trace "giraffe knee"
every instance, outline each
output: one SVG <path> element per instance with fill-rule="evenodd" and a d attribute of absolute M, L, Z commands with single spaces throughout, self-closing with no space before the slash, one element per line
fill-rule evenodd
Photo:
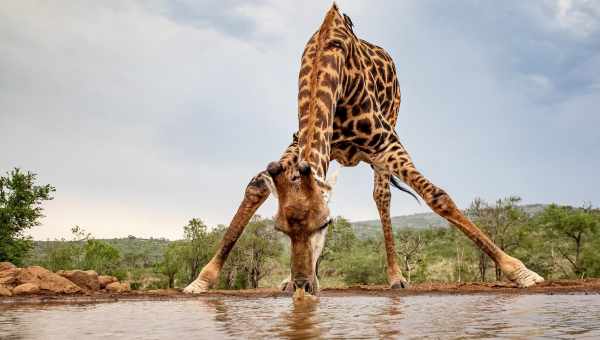
<path fill-rule="evenodd" d="M 373 191 L 373 197 L 376 202 L 382 202 L 389 201 L 391 198 L 391 194 L 389 188 L 381 188 L 377 188 L 377 189 Z"/>
<path fill-rule="evenodd" d="M 269 179 L 264 177 L 269 175 L 264 172 L 259 173 L 259 174 L 252 178 L 246 188 L 246 195 L 257 196 L 261 197 L 269 194 L 271 191 L 267 182 Z"/>
<path fill-rule="evenodd" d="M 441 188 L 435 187 L 433 194 L 432 192 L 431 205 L 432 209 L 437 213 L 443 216 L 450 215 L 456 208 L 456 206 L 448 194 Z"/>

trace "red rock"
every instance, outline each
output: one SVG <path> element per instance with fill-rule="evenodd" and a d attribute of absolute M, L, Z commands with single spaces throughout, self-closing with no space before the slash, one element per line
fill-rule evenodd
<path fill-rule="evenodd" d="M 6 270 L 0 271 L 0 285 L 11 286 L 17 285 L 18 284 L 18 280 L 17 278 L 19 274 L 20 270 L 19 268 L 12 268 Z"/>
<path fill-rule="evenodd" d="M 0 296 L 12 296 L 12 294 L 11 290 L 7 287 L 2 285 L 0 285 Z"/>
<path fill-rule="evenodd" d="M 57 274 L 49 272 L 50 273 L 43 274 L 40 278 L 40 288 L 46 290 L 56 293 L 62 293 L 69 294 L 81 292 L 82 290 L 81 288 L 69 280 Z"/>
<path fill-rule="evenodd" d="M 21 283 L 38 283 L 40 279 L 41 275 L 46 274 L 51 272 L 43 267 L 37 266 L 29 266 L 31 267 L 21 268 L 17 276 L 17 280 Z"/>
<path fill-rule="evenodd" d="M 28 294 L 34 294 L 39 292 L 40 290 L 40 286 L 36 284 L 32 283 L 25 283 L 18 286 L 13 289 L 13 294 L 15 295 Z"/>
<path fill-rule="evenodd" d="M 53 273 L 42 267 L 36 266 L 31 266 L 33 267 L 22 268 L 17 275 L 18 284 L 31 283 L 38 285 L 41 289 L 56 293 L 64 293 L 68 294 L 82 292 L 81 288 L 69 280 L 57 274 Z"/>
<path fill-rule="evenodd" d="M 118 293 L 129 292 L 131 289 L 129 283 L 126 283 L 115 282 L 111 283 L 106 286 L 106 290 L 113 293 Z"/>
<path fill-rule="evenodd" d="M 0 272 L 6 270 L 11 269 L 15 269 L 16 267 L 15 265 L 9 262 L 0 262 Z"/>
<path fill-rule="evenodd" d="M 79 270 L 70 270 L 68 271 L 60 271 L 56 273 L 58 274 L 74 283 L 81 288 L 85 290 L 92 291 L 96 291 L 100 289 L 100 286 L 98 274 L 92 270 L 85 271 Z"/>
<path fill-rule="evenodd" d="M 113 276 L 101 275 L 97 277 L 99 278 L 98 279 L 101 290 L 102 289 L 106 288 L 107 285 L 117 281 L 119 280 L 115 277 Z"/>

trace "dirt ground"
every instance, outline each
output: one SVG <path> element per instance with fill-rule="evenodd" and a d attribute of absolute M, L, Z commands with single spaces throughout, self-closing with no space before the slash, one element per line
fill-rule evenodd
<path fill-rule="evenodd" d="M 564 280 L 548 281 L 529 288 L 519 288 L 512 284 L 503 282 L 491 283 L 426 283 L 416 284 L 404 289 L 393 290 L 385 286 L 354 286 L 346 288 L 323 288 L 318 295 L 324 297 L 379 296 L 405 296 L 443 294 L 455 295 L 462 294 L 600 294 L 600 279 L 585 279 L 583 280 Z M 49 294 L 24 295 L 20 296 L 0 297 L 0 306 L 15 305 L 63 303 L 92 303 L 139 300 L 165 300 L 194 299 L 200 297 L 263 298 L 268 297 L 280 297 L 291 296 L 291 293 L 282 292 L 275 288 L 261 288 L 257 289 L 237 290 L 215 290 L 199 295 L 190 295 L 184 294 L 179 290 L 173 289 L 142 291 L 134 291 L 117 294 L 102 292 L 97 292 L 86 294 L 63 295 Z"/>

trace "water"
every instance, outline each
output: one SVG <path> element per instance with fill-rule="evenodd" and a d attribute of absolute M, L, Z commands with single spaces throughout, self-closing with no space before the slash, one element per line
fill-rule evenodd
<path fill-rule="evenodd" d="M 552 338 L 577 338 L 600 339 L 600 295 L 436 295 L 432 296 L 389 297 L 356 296 L 340 297 L 322 297 L 319 304 L 294 304 L 290 298 L 269 298 L 253 299 L 231 298 L 200 298 L 192 300 L 157 301 L 126 301 L 111 303 L 83 305 L 57 305 L 21 307 L 0 307 L 0 339 L 155 339 L 284 338 L 296 339 L 313 338 Z"/>

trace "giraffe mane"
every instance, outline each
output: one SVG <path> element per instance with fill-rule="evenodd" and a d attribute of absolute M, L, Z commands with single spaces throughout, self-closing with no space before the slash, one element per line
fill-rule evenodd
<path fill-rule="evenodd" d="M 317 70 L 319 61 L 324 49 L 325 41 L 327 34 L 326 34 L 333 24 L 335 13 L 339 14 L 337 4 L 334 2 L 331 9 L 327 13 L 325 18 L 317 33 L 317 40 L 316 53 L 311 66 L 313 70 Z M 306 143 L 301 158 L 310 162 L 310 157 L 313 148 L 312 144 L 314 137 L 315 123 L 317 119 L 317 115 L 316 110 L 317 104 L 315 100 L 311 100 L 309 104 L 306 134 Z M 309 91 L 310 89 L 310 98 L 315 99 L 319 85 L 319 76 L 318 72 L 314 72 L 311 75 Z"/>

